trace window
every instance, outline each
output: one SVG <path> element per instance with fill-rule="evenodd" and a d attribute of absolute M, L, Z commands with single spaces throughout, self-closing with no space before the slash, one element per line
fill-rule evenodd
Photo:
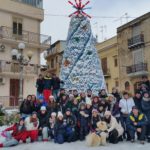
<path fill-rule="evenodd" d="M 56 65 L 58 62 L 58 57 L 56 55 Z"/>
<path fill-rule="evenodd" d="M 133 64 L 137 64 L 144 63 L 144 59 L 143 56 L 144 58 L 143 53 L 143 48 L 139 49 L 138 49 L 134 51 L 132 51 L 133 59 Z"/>
<path fill-rule="evenodd" d="M 133 37 L 141 34 L 141 28 L 140 24 L 137 24 L 133 26 L 132 29 L 132 35 Z"/>
<path fill-rule="evenodd" d="M 107 73 L 108 68 L 107 67 L 107 58 L 102 58 L 102 69 L 105 76 Z"/>
<path fill-rule="evenodd" d="M 118 65 L 118 60 L 117 56 L 114 56 L 114 66 L 117 67 Z"/>
<path fill-rule="evenodd" d="M 22 35 L 22 19 L 18 18 L 13 18 L 13 34 L 16 35 Z"/>
<path fill-rule="evenodd" d="M 125 83 L 125 90 L 128 91 L 130 90 L 130 84 L 127 80 Z"/>
<path fill-rule="evenodd" d="M 119 87 L 119 82 L 117 81 L 115 81 L 115 87 Z"/>
<path fill-rule="evenodd" d="M 51 59 L 51 68 L 54 68 L 54 59 Z"/>

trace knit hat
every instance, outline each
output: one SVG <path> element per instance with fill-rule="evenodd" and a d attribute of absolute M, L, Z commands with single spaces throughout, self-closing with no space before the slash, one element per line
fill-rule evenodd
<path fill-rule="evenodd" d="M 92 105 L 91 99 L 88 97 L 86 97 L 86 104 L 91 105 Z"/>
<path fill-rule="evenodd" d="M 63 117 L 62 111 L 61 113 L 59 110 L 57 117 Z"/>
<path fill-rule="evenodd" d="M 41 106 L 40 110 L 42 111 L 46 111 L 46 107 L 45 106 Z"/>
<path fill-rule="evenodd" d="M 51 95 L 50 94 L 49 99 L 54 99 L 54 97 L 55 96 Z"/>
<path fill-rule="evenodd" d="M 72 109 L 68 108 L 67 107 L 66 112 L 69 111 L 71 112 L 71 110 Z"/>
<path fill-rule="evenodd" d="M 114 99 L 114 95 L 112 94 L 108 94 L 108 97 L 113 97 Z"/>
<path fill-rule="evenodd" d="M 133 106 L 132 109 L 133 111 L 133 109 L 137 109 L 138 111 L 138 107 L 137 106 Z"/>
<path fill-rule="evenodd" d="M 98 110 L 97 109 L 93 109 L 92 112 L 92 113 L 97 112 L 98 114 Z"/>
<path fill-rule="evenodd" d="M 52 111 L 51 116 L 55 116 L 56 118 L 56 114 L 57 113 L 53 112 Z"/>
<path fill-rule="evenodd" d="M 37 113 L 38 112 L 34 111 L 33 110 L 32 115 L 35 114 L 37 115 Z"/>
<path fill-rule="evenodd" d="M 111 112 L 110 111 L 106 111 L 104 115 L 105 116 L 111 116 Z"/>
<path fill-rule="evenodd" d="M 44 99 L 43 95 L 41 95 L 37 98 L 40 100 L 44 100 Z"/>

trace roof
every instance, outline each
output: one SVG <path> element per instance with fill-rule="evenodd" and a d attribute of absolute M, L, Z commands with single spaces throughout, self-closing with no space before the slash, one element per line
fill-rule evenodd
<path fill-rule="evenodd" d="M 135 26 L 134 25 L 143 21 L 149 18 L 150 18 L 150 12 L 149 12 L 145 14 L 127 23 L 123 25 L 118 28 L 117 27 L 117 32 L 120 32 L 125 29 L 131 26 Z"/>

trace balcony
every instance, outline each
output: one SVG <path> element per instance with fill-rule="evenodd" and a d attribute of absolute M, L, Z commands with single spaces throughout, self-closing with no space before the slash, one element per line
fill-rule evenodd
<path fill-rule="evenodd" d="M 126 69 L 126 73 L 127 71 L 128 76 L 132 77 L 137 76 L 147 75 L 148 73 L 148 64 L 146 63 L 139 63 L 141 64 L 137 64 L 130 66 L 129 65 Z"/>
<path fill-rule="evenodd" d="M 111 77 L 110 70 L 111 69 L 103 69 L 103 73 L 105 78 L 107 78 Z"/>
<path fill-rule="evenodd" d="M 133 49 L 140 46 L 140 47 L 145 45 L 144 39 L 144 35 L 142 34 L 135 36 L 130 39 L 128 39 L 128 47 L 129 49 Z"/>
<path fill-rule="evenodd" d="M 11 62 L 2 60 L 0 60 L 0 75 L 11 75 L 9 76 L 16 75 L 14 76 L 19 75 L 20 71 L 20 68 L 19 63 L 15 62 Z M 24 64 L 23 71 L 24 76 L 33 76 L 37 75 L 39 71 L 40 65 L 30 64 Z"/>
<path fill-rule="evenodd" d="M 51 43 L 51 37 L 46 35 L 39 34 L 27 31 L 23 31 L 25 30 L 19 32 L 19 34 L 13 34 L 13 28 L 10 28 L 5 26 L 1 26 L 0 29 L 0 39 L 7 40 L 7 41 L 9 40 L 11 42 L 22 41 L 26 43 L 30 44 L 34 45 L 33 44 L 39 47 L 39 45 L 42 49 L 42 47 L 45 48 L 49 48 L 49 47 Z"/>

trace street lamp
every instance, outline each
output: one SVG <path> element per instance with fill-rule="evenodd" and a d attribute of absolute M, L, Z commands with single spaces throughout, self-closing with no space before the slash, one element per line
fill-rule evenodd
<path fill-rule="evenodd" d="M 18 51 L 17 49 L 13 49 L 11 52 L 12 58 L 15 62 L 17 61 L 19 65 L 20 71 L 20 75 L 19 80 L 20 78 L 19 89 L 19 99 L 20 105 L 23 100 L 23 70 L 24 66 L 30 62 L 33 55 L 32 51 L 29 51 L 27 52 L 28 60 L 26 59 L 25 58 L 23 54 L 23 50 L 25 49 L 25 44 L 23 43 L 19 43 L 18 46 Z"/>

